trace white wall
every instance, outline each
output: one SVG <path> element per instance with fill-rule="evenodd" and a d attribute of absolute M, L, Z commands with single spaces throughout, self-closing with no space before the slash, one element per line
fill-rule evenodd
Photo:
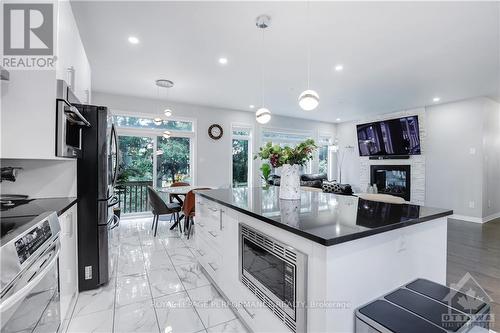
<path fill-rule="evenodd" d="M 425 160 L 425 205 L 430 206 L 453 209 L 455 214 L 465 219 L 478 222 L 488 220 L 494 217 L 500 217 L 500 104 L 488 98 L 481 97 L 457 102 L 425 107 L 425 143 L 423 149 Z M 355 146 L 354 152 L 346 155 L 343 167 L 343 182 L 352 184 L 355 191 L 364 190 L 366 185 L 361 183 L 360 170 L 361 164 L 358 152 L 355 122 L 337 124 L 337 132 L 340 149 L 347 145 Z"/>
<path fill-rule="evenodd" d="M 500 104 L 490 99 L 485 99 L 484 104 L 484 124 L 483 159 L 484 163 L 483 192 L 483 219 L 487 220 L 500 217 Z"/>
<path fill-rule="evenodd" d="M 245 124 L 253 126 L 253 153 L 257 151 L 260 146 L 260 134 L 262 125 L 256 123 L 254 113 L 249 112 L 178 103 L 173 103 L 151 99 L 103 93 L 92 92 L 93 104 L 108 106 L 114 112 L 124 111 L 128 112 L 157 114 L 160 103 L 163 107 L 170 106 L 173 110 L 173 117 L 185 117 L 196 119 L 196 124 L 195 181 L 198 185 L 215 186 L 229 186 L 230 182 L 232 154 L 231 137 L 231 124 L 236 123 Z M 269 123 L 263 127 L 270 128 L 276 128 L 300 131 L 310 131 L 315 139 L 321 134 L 326 133 L 335 134 L 335 128 L 334 124 L 274 115 Z M 208 127 L 215 122 L 223 127 L 224 135 L 220 140 L 214 141 L 208 137 Z M 260 162 L 254 160 L 253 172 L 254 185 L 259 184 L 260 173 L 258 169 Z"/>
<path fill-rule="evenodd" d="M 34 198 L 63 197 L 72 197 L 76 196 L 77 185 L 76 176 L 76 160 L 50 160 L 2 159 L 0 162 L 1 166 L 22 167 L 18 175 L 16 182 L 3 181 L 0 186 L 0 192 L 3 194 L 24 194 Z"/>
<path fill-rule="evenodd" d="M 427 166 L 427 196 L 426 205 L 453 209 L 455 214 L 478 218 L 482 218 L 482 204 L 483 196 L 482 192 L 483 180 L 482 150 L 483 122 L 482 112 L 484 99 L 473 99 L 434 106 L 426 108 L 427 115 L 428 137 Z"/>

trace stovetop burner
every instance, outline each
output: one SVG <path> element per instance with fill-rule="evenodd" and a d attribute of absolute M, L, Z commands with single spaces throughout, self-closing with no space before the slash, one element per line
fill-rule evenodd
<path fill-rule="evenodd" d="M 5 211 L 19 206 L 24 205 L 34 200 L 35 199 L 20 199 L 10 200 L 0 199 L 0 211 Z"/>

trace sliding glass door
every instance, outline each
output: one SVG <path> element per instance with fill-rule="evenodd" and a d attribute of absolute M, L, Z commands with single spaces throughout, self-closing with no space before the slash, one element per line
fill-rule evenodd
<path fill-rule="evenodd" d="M 147 199 L 147 186 L 153 185 L 153 149 L 154 143 L 152 137 L 136 136 L 131 136 L 119 135 L 118 139 L 119 153 L 121 158 L 121 162 L 119 166 L 119 173 L 117 181 L 116 192 L 119 198 L 121 210 L 125 213 L 130 213 L 143 212 L 149 210 Z"/>
<path fill-rule="evenodd" d="M 191 139 L 187 137 L 175 137 L 165 138 L 162 136 L 158 136 L 157 139 L 156 164 L 156 187 L 167 187 L 176 182 L 183 182 L 192 183 L 191 168 Z"/>

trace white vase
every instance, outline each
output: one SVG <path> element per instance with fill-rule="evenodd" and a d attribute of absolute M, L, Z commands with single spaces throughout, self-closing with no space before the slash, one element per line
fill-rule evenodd
<path fill-rule="evenodd" d="M 279 198 L 287 200 L 300 200 L 300 165 L 292 165 L 286 164 L 282 166 L 281 172 L 280 185 L 280 189 Z"/>
<path fill-rule="evenodd" d="M 281 223 L 289 225 L 295 227 L 299 227 L 300 216 L 300 212 L 301 200 L 286 200 L 280 199 L 280 205 Z"/>

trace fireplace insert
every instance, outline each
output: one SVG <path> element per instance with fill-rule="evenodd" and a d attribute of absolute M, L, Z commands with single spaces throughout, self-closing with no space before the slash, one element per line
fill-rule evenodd
<path fill-rule="evenodd" d="M 371 171 L 370 184 L 376 184 L 378 191 L 378 193 L 387 194 L 404 198 L 406 201 L 410 201 L 411 197 L 411 182 L 410 165 L 371 165 Z"/>

